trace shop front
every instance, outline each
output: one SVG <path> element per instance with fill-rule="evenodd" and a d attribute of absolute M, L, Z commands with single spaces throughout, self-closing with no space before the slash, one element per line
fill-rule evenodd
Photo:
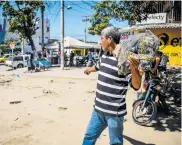
<path fill-rule="evenodd" d="M 153 25 L 137 26 L 130 28 L 127 30 L 122 31 L 121 39 L 121 43 L 126 40 L 132 35 L 134 35 L 140 32 L 141 31 L 149 30 L 155 34 L 159 38 L 160 42 L 159 51 L 160 51 L 166 54 L 169 58 L 168 66 L 169 65 L 181 66 L 182 55 L 181 57 L 181 47 L 182 49 L 181 42 L 181 25 L 179 24 L 161 24 L 159 25 Z"/>
<path fill-rule="evenodd" d="M 157 35 L 160 41 L 160 45 L 159 50 L 168 55 L 169 59 L 169 63 L 167 64 L 172 65 L 179 65 L 177 66 L 181 65 L 181 28 L 157 28 L 153 29 L 149 29 L 156 35 Z"/>

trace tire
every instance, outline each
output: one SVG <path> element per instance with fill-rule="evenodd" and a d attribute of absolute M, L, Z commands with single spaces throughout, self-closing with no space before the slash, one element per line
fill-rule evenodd
<path fill-rule="evenodd" d="M 18 64 L 17 68 L 23 68 L 23 64 Z"/>
<path fill-rule="evenodd" d="M 143 105 L 144 101 L 145 100 L 140 100 L 136 102 L 133 107 L 132 113 L 132 117 L 135 123 L 142 126 L 146 125 L 150 123 L 151 123 L 151 121 L 155 119 L 157 114 L 157 104 L 156 106 L 155 102 L 151 101 L 147 101 L 146 103 L 151 105 L 152 109 L 153 110 L 151 115 L 150 118 L 145 121 L 139 121 L 137 117 L 136 116 L 136 112 L 138 107 Z M 150 110 L 148 109 L 146 109 L 147 114 Z M 147 107 L 144 108 L 150 107 L 149 106 L 148 104 Z"/>

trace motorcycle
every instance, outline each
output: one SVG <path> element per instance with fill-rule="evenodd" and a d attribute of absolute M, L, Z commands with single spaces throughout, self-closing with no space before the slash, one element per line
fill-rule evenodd
<path fill-rule="evenodd" d="M 156 102 L 157 96 L 161 95 L 162 87 L 160 78 L 156 76 L 152 75 L 153 74 L 149 71 L 146 73 L 150 73 L 151 78 L 150 80 L 146 86 L 146 92 L 143 94 L 138 94 L 138 98 L 137 99 L 133 104 L 132 117 L 135 123 L 141 125 L 146 125 L 150 123 L 150 122 L 156 118 L 157 112 L 157 106 Z"/>
<path fill-rule="evenodd" d="M 175 105 L 180 107 L 181 105 L 181 84 L 180 86 L 181 82 L 181 74 L 177 75 L 175 75 L 167 78 L 167 83 L 165 85 L 166 92 L 165 95 L 169 101 L 173 101 L 175 104 Z"/>
<path fill-rule="evenodd" d="M 86 57 L 78 57 L 77 59 L 76 57 L 75 65 L 79 67 L 85 67 L 86 66 L 88 61 Z"/>
<path fill-rule="evenodd" d="M 97 62 L 96 61 L 93 57 L 92 60 L 88 60 L 87 67 L 93 67 L 91 66 L 96 65 Z"/>

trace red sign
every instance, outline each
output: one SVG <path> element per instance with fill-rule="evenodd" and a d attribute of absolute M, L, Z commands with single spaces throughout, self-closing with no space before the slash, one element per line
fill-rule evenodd
<path fill-rule="evenodd" d="M 15 48 L 15 43 L 14 42 L 10 42 L 10 48 L 13 49 Z"/>
<path fill-rule="evenodd" d="M 124 40 L 128 39 L 128 36 L 120 36 L 121 41 L 122 40 Z"/>

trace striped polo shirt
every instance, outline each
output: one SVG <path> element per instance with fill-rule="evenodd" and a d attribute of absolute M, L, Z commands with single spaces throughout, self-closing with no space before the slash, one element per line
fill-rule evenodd
<path fill-rule="evenodd" d="M 107 115 L 114 116 L 123 116 L 127 114 L 126 105 L 126 101 L 125 99 L 128 87 L 128 85 L 131 79 L 131 75 L 123 76 L 125 75 L 118 75 L 117 61 L 116 58 L 108 53 L 105 52 L 100 58 L 99 62 L 97 64 L 96 68 L 98 71 L 98 77 L 96 94 L 95 103 L 94 107 L 97 112 L 99 112 L 103 113 Z"/>

